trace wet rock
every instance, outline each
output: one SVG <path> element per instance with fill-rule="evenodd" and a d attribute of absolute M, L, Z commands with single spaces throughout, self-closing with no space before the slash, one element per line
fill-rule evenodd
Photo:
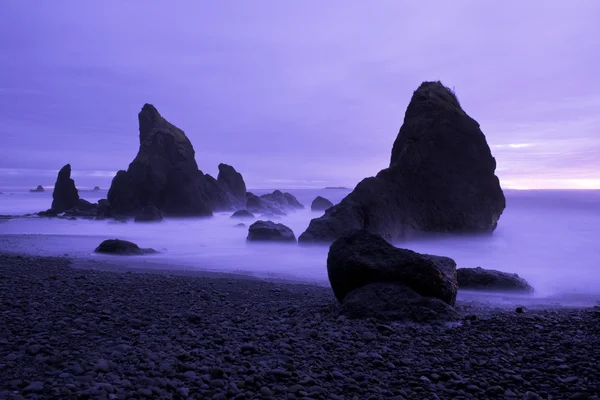
<path fill-rule="evenodd" d="M 371 283 L 389 283 L 398 282 L 407 286 L 422 296 L 435 297 L 453 306 L 457 296 L 456 263 L 448 257 L 420 254 L 410 250 L 397 248 L 387 242 L 380 236 L 364 230 L 356 230 L 345 235 L 334 242 L 330 247 L 327 260 L 327 268 L 329 280 L 334 293 L 338 301 L 342 302 L 347 295 L 354 290 Z"/>
<path fill-rule="evenodd" d="M 157 251 L 153 249 L 149 248 L 141 248 L 136 244 L 132 242 L 118 239 L 110 239 L 102 242 L 95 250 L 96 253 L 110 254 L 117 255 L 140 255 L 157 253 Z"/>
<path fill-rule="evenodd" d="M 80 198 L 73 179 L 71 179 L 71 168 L 70 164 L 67 164 L 59 171 L 53 193 L 53 199 L 51 209 L 59 213 L 77 207 L 80 203 Z"/>
<path fill-rule="evenodd" d="M 485 269 L 479 267 L 475 268 L 461 268 L 457 269 L 457 274 L 458 284 L 460 289 L 495 291 L 533 293 L 534 289 L 527 281 L 515 274 L 508 273 L 495 270 Z"/>
<path fill-rule="evenodd" d="M 352 229 L 366 229 L 379 234 L 388 240 L 405 240 L 428 234 L 492 233 L 505 207 L 505 198 L 495 173 L 496 163 L 478 123 L 463 111 L 454 93 L 439 82 L 423 82 L 414 93 L 406 111 L 403 124 L 394 143 L 389 167 L 381 171 L 374 177 L 367 178 L 360 182 L 352 192 L 338 204 L 328 209 L 323 216 L 312 220 L 308 228 L 299 238 L 299 242 L 331 242 Z"/>
<path fill-rule="evenodd" d="M 250 225 L 247 240 L 249 242 L 262 242 L 260 241 L 269 242 L 296 242 L 295 236 L 292 230 L 288 227 L 282 224 L 271 222 L 273 221 L 267 221 L 259 220 Z"/>

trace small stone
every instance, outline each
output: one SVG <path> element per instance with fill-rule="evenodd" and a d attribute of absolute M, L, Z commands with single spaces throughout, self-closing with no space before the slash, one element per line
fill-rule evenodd
<path fill-rule="evenodd" d="M 111 369 L 109 364 L 107 360 L 103 359 L 98 359 L 93 369 L 96 372 L 109 372 Z"/>
<path fill-rule="evenodd" d="M 35 381 L 33 382 L 32 382 L 26 387 L 23 390 L 24 393 L 39 393 L 43 391 L 44 390 L 44 386 L 43 382 L 39 381 Z"/>
<path fill-rule="evenodd" d="M 519 313 L 524 313 L 524 308 L 522 307 L 517 307 L 515 311 L 515 312 L 521 314 Z"/>
<path fill-rule="evenodd" d="M 152 390 L 145 388 L 139 388 L 136 392 L 142 396 L 149 397 L 153 397 L 153 395 Z"/>
<path fill-rule="evenodd" d="M 265 386 L 262 386 L 260 390 L 260 394 L 263 396 L 273 396 L 273 392 L 272 390 Z"/>

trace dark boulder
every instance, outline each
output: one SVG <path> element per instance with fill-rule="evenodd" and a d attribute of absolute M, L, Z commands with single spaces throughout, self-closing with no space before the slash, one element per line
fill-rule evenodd
<path fill-rule="evenodd" d="M 349 233 L 337 239 L 330 247 L 327 260 L 327 268 L 330 284 L 337 299 L 342 303 L 350 292 L 372 283 L 401 283 L 422 296 L 437 298 L 452 306 L 455 304 L 457 292 L 456 263 L 448 257 L 421 254 L 405 249 L 399 249 L 390 244 L 380 236 L 364 230 L 357 230 Z"/>
<path fill-rule="evenodd" d="M 389 167 L 381 171 L 374 177 L 367 178 L 360 182 L 353 191 L 338 204 L 328 209 L 323 216 L 312 220 L 308 228 L 298 239 L 302 242 L 331 242 L 348 231 L 363 228 L 379 234 L 389 240 L 402 240 L 423 234 L 454 233 L 489 233 L 493 232 L 505 207 L 505 198 L 495 173 L 496 163 L 478 123 L 463 111 L 454 93 L 439 82 L 424 82 L 414 93 L 406 111 L 403 124 L 394 143 Z"/>
<path fill-rule="evenodd" d="M 80 204 L 80 198 L 73 179 L 71 179 L 71 168 L 70 164 L 67 164 L 59 171 L 53 193 L 53 199 L 51 209 L 59 212 L 63 212 L 70 209 L 75 208 Z"/>
<path fill-rule="evenodd" d="M 232 214 L 230 218 L 255 218 L 254 214 L 251 212 L 247 210 L 243 209 L 239 210 L 238 210 Z"/>
<path fill-rule="evenodd" d="M 313 201 L 311 205 L 311 210 L 316 211 L 323 211 L 333 206 L 333 203 L 327 199 L 323 197 L 319 196 L 317 196 Z"/>
<path fill-rule="evenodd" d="M 41 193 L 45 192 L 45 190 L 43 186 L 39 185 L 38 185 L 36 189 L 30 189 L 30 192 L 35 193 Z"/>
<path fill-rule="evenodd" d="M 426 297 L 422 296 L 407 286 L 395 281 L 394 283 L 371 283 L 354 290 L 347 294 L 342 305 L 342 313 L 351 318 L 374 318 L 382 320 L 387 320 L 421 322 L 439 321 L 441 320 L 450 321 L 458 319 L 458 315 L 454 308 L 445 302 L 435 297 Z"/>
<path fill-rule="evenodd" d="M 170 123 L 160 115 L 154 106 L 145 104 L 138 116 L 140 136 L 140 147 L 137 155 L 130 165 L 127 171 L 119 171 L 112 182 L 108 196 L 113 212 L 120 214 L 131 215 L 147 206 L 155 206 L 169 215 L 190 216 L 212 216 L 212 210 L 199 187 L 200 174 L 195 158 L 194 148 L 184 132 Z"/>
<path fill-rule="evenodd" d="M 273 221 L 267 221 L 259 220 L 250 225 L 247 238 L 247 241 L 252 242 L 262 241 L 273 242 L 296 242 L 295 236 L 292 230 L 288 227 L 282 224 L 271 222 Z"/>
<path fill-rule="evenodd" d="M 146 206 L 137 213 L 134 219 L 134 222 L 159 222 L 163 220 L 163 214 L 161 210 L 154 206 Z"/>
<path fill-rule="evenodd" d="M 153 249 L 147 248 L 141 248 L 136 244 L 132 242 L 123 240 L 115 239 L 110 239 L 102 242 L 95 250 L 96 253 L 110 254 L 117 255 L 140 255 L 157 253 L 157 251 Z"/>
<path fill-rule="evenodd" d="M 458 288 L 461 289 L 493 291 L 514 292 L 533 293 L 534 289 L 529 283 L 518 275 L 494 270 L 489 270 L 478 267 L 476 268 L 461 268 L 457 269 Z"/>

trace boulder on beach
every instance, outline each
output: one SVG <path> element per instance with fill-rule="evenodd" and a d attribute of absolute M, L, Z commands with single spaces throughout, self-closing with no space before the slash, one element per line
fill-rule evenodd
<path fill-rule="evenodd" d="M 255 217 L 253 213 L 247 210 L 243 209 L 239 210 L 238 210 L 233 213 L 230 218 L 253 218 Z"/>
<path fill-rule="evenodd" d="M 102 242 L 95 250 L 96 253 L 110 254 L 117 255 L 140 255 L 158 253 L 156 250 L 149 248 L 141 248 L 136 244 L 132 242 L 118 239 L 110 239 Z"/>
<path fill-rule="evenodd" d="M 147 206 L 138 211 L 134 219 L 134 222 L 159 222 L 163 220 L 163 214 L 161 210 L 154 206 Z"/>
<path fill-rule="evenodd" d="M 53 195 L 53 199 L 51 209 L 59 213 L 77 207 L 80 203 L 80 198 L 73 179 L 71 179 L 71 168 L 70 164 L 66 164 L 59 172 L 57 178 L 54 188 Z M 85 207 L 85 203 L 81 203 Z"/>
<path fill-rule="evenodd" d="M 292 230 L 288 227 L 282 224 L 269 221 L 259 220 L 250 225 L 248 232 L 247 241 L 252 242 L 296 242 L 295 236 Z"/>
<path fill-rule="evenodd" d="M 418 322 L 426 322 L 443 320 L 450 321 L 459 319 L 458 314 L 452 306 L 438 298 L 422 296 L 404 284 L 397 282 L 391 283 L 371 283 L 354 290 L 347 294 L 342 304 L 342 314 L 352 318 L 375 318 L 381 320 L 407 321 Z"/>
<path fill-rule="evenodd" d="M 41 193 L 45 192 L 45 190 L 43 186 L 42 185 L 39 185 L 35 188 L 37 189 L 30 189 L 30 192 L 35 193 Z"/>
<path fill-rule="evenodd" d="M 361 313 L 356 308 L 357 299 L 375 299 L 368 307 L 383 307 L 381 311 L 395 316 L 405 315 L 404 309 L 395 307 L 404 303 L 396 298 L 386 299 L 386 296 L 400 296 L 422 306 L 429 304 L 433 310 L 439 309 L 437 301 L 418 299 L 416 295 L 426 298 L 436 298 L 450 306 L 454 306 L 457 294 L 456 263 L 448 257 L 420 254 L 409 250 L 396 248 L 380 236 L 363 229 L 350 232 L 336 240 L 330 247 L 327 260 L 328 277 L 335 296 L 344 307 L 348 298 L 353 305 L 345 308 L 355 310 L 355 314 Z M 386 286 L 370 286 L 351 296 L 354 291 L 374 284 Z M 391 289 L 389 285 L 398 285 L 401 287 Z"/>
<path fill-rule="evenodd" d="M 140 145 L 138 153 L 126 171 L 119 171 L 113 180 L 108 193 L 108 199 L 114 212 L 127 215 L 131 215 L 147 206 L 155 206 L 169 215 L 190 216 L 212 216 L 212 209 L 203 196 L 197 182 L 200 175 L 196 161 L 194 148 L 184 132 L 162 117 L 154 106 L 145 104 L 138 116 Z"/>
<path fill-rule="evenodd" d="M 515 274 L 508 273 L 495 270 L 484 269 L 480 267 L 474 268 L 461 268 L 457 269 L 458 289 L 480 290 L 489 291 L 516 292 L 529 293 L 534 293 L 534 288 L 524 279 Z"/>
<path fill-rule="evenodd" d="M 463 110 L 455 94 L 440 82 L 423 82 L 414 93 L 406 111 L 403 124 L 393 145 L 389 167 L 381 171 L 374 177 L 367 178 L 360 182 L 353 191 L 338 204 L 328 209 L 323 216 L 312 220 L 308 228 L 299 238 L 299 242 L 331 242 L 352 229 L 365 229 L 381 235 L 388 240 L 402 240 L 425 234 L 452 233 L 489 233 L 493 232 L 505 207 L 505 198 L 495 173 L 496 163 L 478 123 Z"/>
<path fill-rule="evenodd" d="M 311 210 L 314 211 L 324 211 L 333 206 L 333 203 L 327 199 L 321 196 L 317 196 L 313 201 L 311 204 Z"/>

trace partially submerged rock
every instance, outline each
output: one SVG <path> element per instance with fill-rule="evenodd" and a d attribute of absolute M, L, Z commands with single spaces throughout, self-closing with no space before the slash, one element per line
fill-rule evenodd
<path fill-rule="evenodd" d="M 250 225 L 247 238 L 247 241 L 252 242 L 296 242 L 295 236 L 292 230 L 288 227 L 282 224 L 268 221 L 259 220 Z"/>
<path fill-rule="evenodd" d="M 132 242 L 118 239 L 110 239 L 102 242 L 95 250 L 96 253 L 110 254 L 117 255 L 140 255 L 158 253 L 156 250 L 149 248 L 141 248 L 136 244 Z"/>
<path fill-rule="evenodd" d="M 80 205 L 86 207 L 90 202 L 80 203 L 80 198 L 73 179 L 71 179 L 71 168 L 70 164 L 66 164 L 59 172 L 57 178 L 54 188 L 53 195 L 53 199 L 51 209 L 59 213 L 76 207 Z"/>
<path fill-rule="evenodd" d="M 99 191 L 100 191 L 100 187 L 99 186 L 95 186 L 93 189 L 94 192 Z"/>
<path fill-rule="evenodd" d="M 333 206 L 333 203 L 327 199 L 321 196 L 317 196 L 313 201 L 311 204 L 311 210 L 314 211 L 324 211 Z"/>
<path fill-rule="evenodd" d="M 260 196 L 257 196 L 249 192 L 247 193 L 246 208 L 251 211 L 257 213 L 272 213 L 276 215 L 286 215 L 286 212 L 305 208 L 291 193 L 276 190 L 272 193 L 268 193 Z"/>
<path fill-rule="evenodd" d="M 212 209 L 203 196 L 198 184 L 199 174 L 193 146 L 183 131 L 170 123 L 162 117 L 154 106 L 145 104 L 138 116 L 140 136 L 140 147 L 137 155 L 130 165 L 127 171 L 119 171 L 113 180 L 107 196 L 113 211 L 123 214 L 132 214 L 149 205 L 155 206 L 170 215 L 189 216 L 212 216 Z"/>
<path fill-rule="evenodd" d="M 246 219 L 251 218 L 255 218 L 254 214 L 248 210 L 242 209 L 234 212 L 230 217 L 231 218 L 242 218 Z"/>
<path fill-rule="evenodd" d="M 367 178 L 360 182 L 352 192 L 338 204 L 328 209 L 323 216 L 312 220 L 308 228 L 298 239 L 302 242 L 331 242 L 352 229 L 367 229 L 380 235 L 389 240 L 401 240 L 428 233 L 489 233 L 493 232 L 505 207 L 505 198 L 495 173 L 496 163 L 478 123 L 463 111 L 454 93 L 439 82 L 423 82 L 413 95 L 405 114 L 404 122 L 393 145 L 389 167 L 381 171 L 374 177 Z"/>
<path fill-rule="evenodd" d="M 328 277 L 335 296 L 342 305 L 342 309 L 349 314 L 400 319 L 412 319 L 411 313 L 419 313 L 421 309 L 428 309 L 431 315 L 450 316 L 449 310 L 455 305 L 458 286 L 456 279 L 456 263 L 447 257 L 420 254 L 409 250 L 396 248 L 379 236 L 365 230 L 355 230 L 339 238 L 331 245 L 327 260 Z M 359 304 L 369 299 L 369 304 Z M 449 307 L 438 305 L 441 301 Z"/>
<path fill-rule="evenodd" d="M 518 275 L 494 270 L 484 269 L 480 267 L 474 268 L 461 268 L 457 269 L 458 288 L 461 289 L 493 291 L 514 292 L 533 293 L 534 289 L 527 281 Z"/>
<path fill-rule="evenodd" d="M 30 189 L 30 192 L 35 193 L 41 193 L 45 192 L 45 190 L 43 186 L 42 185 L 39 185 L 35 188 L 37 189 Z"/>
<path fill-rule="evenodd" d="M 147 206 L 140 210 L 134 218 L 134 222 L 159 222 L 163 220 L 163 214 L 161 210 L 154 206 Z"/>

